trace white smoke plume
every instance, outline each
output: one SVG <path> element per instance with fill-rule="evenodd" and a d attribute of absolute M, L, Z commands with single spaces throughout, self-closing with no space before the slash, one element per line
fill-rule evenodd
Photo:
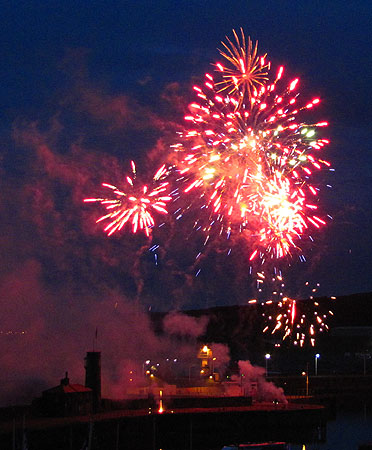
<path fill-rule="evenodd" d="M 234 381 L 238 381 L 242 383 L 242 387 L 245 392 L 250 393 L 255 401 L 264 402 L 268 402 L 277 401 L 281 403 L 288 403 L 285 397 L 283 389 L 276 386 L 272 382 L 268 382 L 265 378 L 265 368 L 257 366 L 254 366 L 248 361 L 238 361 L 240 374 L 239 378 L 236 376 L 232 377 Z"/>
<path fill-rule="evenodd" d="M 167 334 L 180 336 L 181 338 L 186 336 L 196 338 L 204 334 L 205 333 L 209 318 L 205 317 L 195 318 L 179 312 L 171 312 L 165 316 L 163 320 L 163 326 L 164 330 Z"/>

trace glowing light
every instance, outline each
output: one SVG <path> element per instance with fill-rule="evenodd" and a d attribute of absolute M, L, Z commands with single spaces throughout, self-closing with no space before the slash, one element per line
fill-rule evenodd
<path fill-rule="evenodd" d="M 270 258 L 282 258 L 300 250 L 298 244 L 312 227 L 319 228 L 326 223 L 322 217 L 312 215 L 313 208 L 306 199 L 306 189 L 314 196 L 319 192 L 311 184 L 312 168 L 329 170 L 329 163 L 314 156 L 311 152 L 315 147 L 321 149 L 328 141 L 314 138 L 316 128 L 328 123 L 306 124 L 302 118 L 309 106 L 314 107 L 321 101 L 317 98 L 301 106 L 298 97 L 299 78 L 295 78 L 288 83 L 284 76 L 284 67 L 280 66 L 276 76 L 272 77 L 270 71 L 270 63 L 266 63 L 266 55 L 259 57 L 257 48 L 241 29 L 241 37 L 233 30 L 235 42 L 228 39 L 220 52 L 226 63 L 217 62 L 215 75 L 206 74 L 206 81 L 203 87 L 194 86 L 200 101 L 192 103 L 191 115 L 186 116 L 194 129 L 179 133 L 181 141 L 173 146 L 177 160 L 177 169 L 181 175 L 178 179 L 184 184 L 181 201 L 188 205 L 180 208 L 186 213 L 198 206 L 203 214 L 194 222 L 194 227 L 207 233 L 205 243 L 209 242 L 214 229 L 219 227 L 215 234 L 230 237 L 231 233 L 241 233 L 251 241 L 253 246 L 248 261 Z"/>
<path fill-rule="evenodd" d="M 297 300 L 287 297 L 283 297 L 282 299 L 274 303 L 267 301 L 262 305 L 265 309 L 263 315 L 266 319 L 266 323 L 263 332 L 271 332 L 271 334 L 280 334 L 283 340 L 287 339 L 295 345 L 302 347 L 307 344 L 313 347 L 315 346 L 317 334 L 327 330 L 329 325 L 324 324 L 329 315 L 333 315 L 332 311 L 328 311 L 328 306 L 323 305 L 311 298 L 307 300 Z M 317 359 L 321 356 L 316 353 L 315 358 Z"/>
<path fill-rule="evenodd" d="M 217 83 L 217 92 L 226 91 L 229 95 L 234 93 L 238 94 L 240 102 L 251 99 L 252 95 L 258 87 L 263 86 L 267 80 L 267 74 L 268 64 L 265 63 L 265 56 L 259 57 L 257 53 L 257 41 L 254 47 L 250 37 L 246 44 L 246 38 L 241 28 L 241 39 L 234 29 L 233 34 L 236 42 L 233 42 L 226 36 L 227 43 L 222 42 L 224 49 L 219 51 L 221 55 L 231 64 L 231 67 L 225 67 L 219 63 L 216 65 L 219 71 L 222 72 L 222 80 Z"/>
<path fill-rule="evenodd" d="M 109 222 L 104 229 L 108 236 L 120 230 L 129 222 L 132 224 L 132 232 L 135 233 L 139 230 L 144 231 L 147 236 L 149 236 L 155 224 L 153 213 L 167 214 L 166 205 L 173 198 L 166 193 L 168 188 L 169 182 L 160 182 L 168 172 L 164 165 L 160 167 L 153 177 L 151 189 L 148 185 L 138 185 L 135 163 L 132 160 L 131 165 L 133 177 L 126 176 L 126 180 L 128 185 L 127 189 L 122 190 L 110 184 L 102 183 L 102 186 L 112 191 L 112 197 L 96 198 L 85 199 L 84 202 L 99 202 L 109 212 L 97 219 L 96 223 L 107 221 Z"/>
<path fill-rule="evenodd" d="M 167 214 L 167 207 L 173 196 L 180 202 L 176 210 L 176 220 L 191 214 L 194 229 L 205 234 L 204 247 L 212 240 L 239 234 L 246 240 L 248 246 L 247 261 L 250 269 L 257 273 L 256 281 L 258 292 L 262 292 L 264 283 L 270 283 L 271 276 L 265 276 L 263 269 L 265 262 L 274 260 L 275 269 L 279 260 L 290 259 L 296 252 L 301 262 L 306 260 L 299 245 L 303 246 L 307 238 L 313 242 L 312 232 L 326 225 L 318 200 L 320 189 L 314 175 L 323 169 L 330 170 L 330 163 L 318 157 L 330 140 L 317 136 L 329 122 L 308 123 L 306 117 L 320 102 L 319 97 L 302 102 L 299 90 L 300 82 L 298 78 L 286 80 L 284 66 L 280 66 L 274 74 L 266 55 L 259 55 L 257 41 L 254 46 L 250 38 L 246 39 L 241 28 L 240 35 L 234 30 L 232 41 L 227 37 L 220 52 L 223 61 L 216 63 L 214 72 L 205 74 L 205 79 L 201 86 L 192 86 L 196 100 L 191 103 L 185 119 L 187 130 L 178 133 L 179 141 L 172 145 L 172 168 L 168 169 L 163 164 L 148 184 L 138 183 L 135 163 L 131 162 L 132 174 L 125 177 L 124 189 L 107 183 L 101 185 L 111 193 L 108 197 L 84 199 L 85 202 L 99 202 L 107 212 L 96 221 L 106 223 L 104 230 L 109 236 L 131 223 L 131 232 L 143 231 L 147 236 L 151 234 L 157 214 Z M 310 316 L 302 313 L 302 302 L 283 296 L 282 287 L 274 291 L 275 299 L 266 299 L 265 306 L 271 309 L 265 316 L 267 320 L 264 331 L 283 335 L 283 339 L 291 339 L 295 345 L 303 346 L 307 341 L 314 346 L 316 334 L 326 329 L 325 319 L 331 312 Z M 172 170 L 177 174 L 176 185 L 169 194 L 169 182 L 163 181 Z M 275 283 L 283 281 L 279 269 L 274 277 Z M 201 351 L 208 354 L 211 350 L 205 345 Z M 316 312 L 321 308 L 314 302 L 313 307 Z M 255 298 L 247 303 L 258 303 Z"/>
<path fill-rule="evenodd" d="M 163 403 L 163 398 L 162 400 L 163 395 L 163 391 L 161 389 L 159 392 L 160 399 L 159 402 L 159 406 L 158 413 L 161 414 L 164 412 Z"/>

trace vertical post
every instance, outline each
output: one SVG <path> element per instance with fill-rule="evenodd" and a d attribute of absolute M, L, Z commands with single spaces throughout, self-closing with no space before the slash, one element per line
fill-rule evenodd
<path fill-rule="evenodd" d="M 315 358 L 314 363 L 315 361 L 315 376 L 317 376 L 318 372 L 318 360 L 320 356 L 320 355 L 318 352 L 316 355 L 315 353 Z"/>
<path fill-rule="evenodd" d="M 193 446 L 193 439 L 192 435 L 193 433 L 192 420 L 192 416 L 190 413 L 190 450 L 192 450 Z"/>
<path fill-rule="evenodd" d="M 156 450 L 156 416 L 154 413 L 153 418 L 153 450 Z"/>
<path fill-rule="evenodd" d="M 16 420 L 14 416 L 13 421 L 13 427 L 12 444 L 12 450 L 16 450 Z"/>
<path fill-rule="evenodd" d="M 146 374 L 147 370 L 148 365 L 152 362 L 149 360 L 145 360 L 142 365 L 142 374 L 145 380 L 146 380 L 147 372 Z"/>
<path fill-rule="evenodd" d="M 309 394 L 309 363 L 307 363 L 306 367 L 306 371 L 303 371 L 301 375 L 306 377 L 305 380 L 305 385 L 306 389 L 305 394 L 307 397 Z M 301 387 L 301 396 L 303 391 Z"/>
<path fill-rule="evenodd" d="M 69 436 L 70 450 L 74 449 L 73 448 L 73 436 L 72 425 L 70 425 L 70 434 Z"/>
<path fill-rule="evenodd" d="M 309 375 L 307 371 L 306 376 L 306 396 L 310 395 L 309 394 Z"/>
<path fill-rule="evenodd" d="M 85 372 L 86 370 L 85 379 L 85 386 L 92 389 L 93 405 L 93 412 L 97 412 L 100 408 L 101 404 L 101 352 L 94 351 L 96 352 L 87 352 L 85 360 Z"/>
<path fill-rule="evenodd" d="M 306 396 L 310 395 L 309 394 L 309 363 L 307 363 L 306 374 Z"/>
<path fill-rule="evenodd" d="M 268 361 L 271 357 L 272 356 L 268 353 L 266 353 L 265 356 L 265 367 L 266 379 L 268 375 Z"/>
<path fill-rule="evenodd" d="M 22 427 L 22 450 L 27 450 L 27 444 L 25 428 L 25 414 L 23 414 Z"/>
<path fill-rule="evenodd" d="M 93 423 L 91 419 L 89 426 L 88 444 L 87 449 L 90 450 L 91 450 L 92 446 L 93 429 Z"/>
<path fill-rule="evenodd" d="M 115 450 L 118 450 L 119 448 L 119 421 L 117 422 L 116 437 L 116 443 Z"/>
<path fill-rule="evenodd" d="M 159 393 L 159 406 L 158 413 L 160 414 L 164 412 L 163 403 L 163 398 L 162 400 L 163 394 L 163 390 L 160 390 Z"/>

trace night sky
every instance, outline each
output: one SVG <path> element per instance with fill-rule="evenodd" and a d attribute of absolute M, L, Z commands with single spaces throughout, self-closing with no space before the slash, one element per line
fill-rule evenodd
<path fill-rule="evenodd" d="M 3 384 L 14 398 L 24 398 L 18 393 L 33 381 L 30 392 L 49 385 L 66 370 L 81 378 L 81 357 L 91 344 L 96 326 L 100 330 L 102 349 L 112 348 L 111 368 L 118 382 L 124 362 L 139 345 L 142 349 L 137 359 L 145 358 L 155 347 L 172 348 L 171 340 L 158 343 L 140 311 L 201 308 L 219 305 L 245 304 L 254 294 L 245 249 L 236 242 L 228 258 L 211 245 L 196 268 L 194 259 L 202 238 L 192 233 L 187 221 L 179 224 L 170 218 L 151 242 L 143 236 L 122 232 L 108 239 L 95 222 L 101 211 L 98 205 L 83 204 L 83 198 L 99 195 L 101 182 L 119 184 L 130 168 L 130 159 L 135 159 L 140 173 L 147 179 L 167 158 L 177 132 L 184 128 L 183 115 L 194 98 L 191 87 L 220 59 L 217 48 L 234 27 L 259 42 L 259 53 L 267 53 L 274 67 L 284 64 L 290 76 L 300 76 L 303 101 L 319 95 L 322 100 L 315 117 L 331 122 L 325 133 L 332 143 L 325 151 L 335 171 L 322 174 L 324 187 L 320 193 L 322 211 L 334 218 L 318 233 L 314 233 L 314 244 L 303 244 L 307 262 L 286 261 L 288 293 L 305 298 L 304 281 L 319 285 L 318 294 L 329 296 L 372 291 L 372 163 L 371 140 L 372 103 L 370 93 L 372 8 L 369 1 L 207 1 L 91 1 L 87 2 L 27 0 L 2 4 L 0 35 L 2 44 L 1 73 L 0 233 L 1 245 L 0 287 L 1 293 L 0 342 Z M 139 343 L 128 345 L 128 336 L 136 335 L 138 329 L 145 330 Z M 158 243 L 157 260 L 148 248 Z"/>

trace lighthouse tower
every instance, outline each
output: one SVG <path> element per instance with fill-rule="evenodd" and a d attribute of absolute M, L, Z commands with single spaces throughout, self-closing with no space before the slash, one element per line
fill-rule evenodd
<path fill-rule="evenodd" d="M 85 362 L 85 369 L 86 373 L 85 380 L 85 386 L 90 388 L 93 392 L 93 407 L 94 413 L 100 409 L 101 399 L 101 352 L 95 351 L 90 351 L 86 353 Z"/>

